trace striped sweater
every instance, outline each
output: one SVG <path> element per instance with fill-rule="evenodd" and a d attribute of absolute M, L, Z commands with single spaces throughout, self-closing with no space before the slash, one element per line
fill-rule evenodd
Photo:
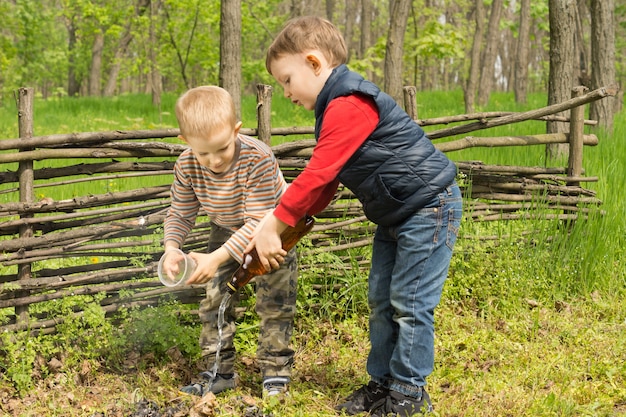
<path fill-rule="evenodd" d="M 262 217 L 277 205 L 286 187 L 286 183 L 280 170 L 277 161 L 270 148 L 259 140 L 240 134 L 237 139 L 234 163 L 229 171 L 217 174 L 200 165 L 190 149 L 184 151 L 179 157 L 174 167 L 174 179 L 171 189 L 171 204 L 164 223 L 164 242 L 175 241 L 181 249 L 185 239 L 195 223 L 196 218 L 201 208 L 207 214 L 211 221 L 219 226 L 234 231 L 233 236 L 223 245 L 232 258 L 241 263 L 243 251 L 251 239 L 251 234 Z"/>

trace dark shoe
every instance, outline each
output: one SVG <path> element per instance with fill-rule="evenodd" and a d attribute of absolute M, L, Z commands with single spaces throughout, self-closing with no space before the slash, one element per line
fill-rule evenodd
<path fill-rule="evenodd" d="M 416 415 L 421 415 L 431 413 L 433 410 L 432 404 L 428 393 L 422 388 L 421 396 L 420 398 L 410 397 L 402 394 L 396 391 L 389 391 L 388 398 L 371 411 L 371 417 L 388 417 L 393 416 L 408 417 Z"/>
<path fill-rule="evenodd" d="M 367 385 L 364 385 L 346 398 L 344 402 L 336 407 L 336 411 L 343 411 L 349 415 L 353 415 L 364 412 L 370 411 L 376 404 L 385 400 L 389 394 L 389 390 L 381 385 L 371 380 Z"/>
<path fill-rule="evenodd" d="M 213 380 L 211 372 L 201 372 L 200 376 L 202 380 L 200 382 L 191 384 L 180 388 L 181 392 L 202 397 L 209 392 L 216 394 L 220 393 L 226 390 L 235 388 L 237 384 L 237 374 L 217 374 Z"/>
<path fill-rule="evenodd" d="M 264 399 L 275 396 L 286 395 L 288 390 L 289 378 L 285 377 L 268 377 L 263 380 L 263 390 L 262 394 Z"/>

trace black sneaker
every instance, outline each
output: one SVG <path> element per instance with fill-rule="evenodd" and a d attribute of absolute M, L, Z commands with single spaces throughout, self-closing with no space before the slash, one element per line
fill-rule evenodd
<path fill-rule="evenodd" d="M 202 379 L 200 382 L 191 384 L 180 388 L 181 392 L 202 397 L 209 392 L 216 394 L 220 393 L 226 390 L 235 388 L 237 384 L 237 374 L 217 374 L 213 380 L 211 372 L 203 372 L 199 374 Z"/>
<path fill-rule="evenodd" d="M 378 404 L 371 412 L 371 417 L 388 417 L 393 416 L 408 417 L 416 415 L 421 415 L 431 413 L 433 410 L 432 404 L 428 393 L 422 388 L 421 397 L 417 398 L 404 395 L 396 391 L 389 391 L 389 394 L 385 401 Z"/>
<path fill-rule="evenodd" d="M 349 415 L 353 415 L 370 411 L 377 403 L 382 402 L 386 399 L 389 394 L 389 390 L 381 385 L 371 380 L 367 385 L 364 385 L 346 398 L 343 403 L 338 405 L 336 408 L 337 411 L 342 411 Z"/>

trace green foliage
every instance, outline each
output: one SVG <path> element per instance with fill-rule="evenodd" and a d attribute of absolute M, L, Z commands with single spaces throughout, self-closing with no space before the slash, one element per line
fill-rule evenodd
<path fill-rule="evenodd" d="M 367 314 L 367 275 L 362 275 L 356 260 L 358 251 L 346 251 L 345 256 L 352 261 L 352 269 L 347 269 L 342 259 L 336 254 L 325 252 L 313 254 L 306 248 L 311 244 L 306 239 L 299 244 L 300 263 L 308 265 L 306 269 L 301 272 L 299 280 L 298 305 L 298 310 L 320 315 L 330 319 L 336 319 L 351 314 Z"/>
<path fill-rule="evenodd" d="M 40 318 L 50 317 L 63 318 L 56 326 L 56 332 L 50 335 L 43 333 L 33 336 L 30 330 L 11 333 L 5 332 L 1 334 L 0 367 L 4 380 L 11 383 L 19 393 L 26 394 L 33 386 L 35 377 L 42 378 L 48 375 L 47 364 L 53 357 L 62 362 L 64 368 L 68 370 L 74 369 L 83 362 L 98 360 L 107 349 L 112 339 L 112 323 L 105 318 L 105 314 L 99 303 L 103 296 L 74 296 L 39 304 L 29 313 Z"/>
<path fill-rule="evenodd" d="M 191 317 L 188 307 L 176 302 L 165 302 L 158 306 L 139 309 L 133 309 L 128 312 L 126 317 L 119 327 L 111 346 L 111 351 L 122 355 L 114 360 L 121 361 L 128 352 L 136 352 L 142 355 L 152 355 L 158 361 L 166 359 L 168 350 L 175 348 L 188 357 L 197 357 L 199 353 L 198 339 L 199 335 L 199 328 L 195 319 Z"/>
<path fill-rule="evenodd" d="M 459 33 L 458 29 L 448 24 L 444 24 L 435 20 L 430 20 L 425 26 L 419 38 L 413 39 L 407 42 L 407 50 L 410 51 L 406 55 L 411 57 L 420 56 L 424 58 L 440 59 L 451 58 L 459 58 L 463 56 L 465 52 L 466 42 L 465 38 Z"/>
<path fill-rule="evenodd" d="M 350 69 L 364 76 L 366 75 L 367 71 L 371 71 L 375 77 L 382 79 L 384 75 L 383 72 L 383 67 L 386 45 L 386 37 L 380 37 L 375 43 L 375 44 L 366 50 L 365 54 L 362 58 L 350 60 Z"/>
<path fill-rule="evenodd" d="M 2 379 L 7 382 L 11 383 L 20 394 L 24 394 L 30 390 L 33 386 L 33 368 L 39 345 L 36 338 L 32 338 L 28 331 L 14 333 L 2 332 L 0 336 L 1 345 L 0 350 L 2 354 L 0 360 L 0 367 Z"/>

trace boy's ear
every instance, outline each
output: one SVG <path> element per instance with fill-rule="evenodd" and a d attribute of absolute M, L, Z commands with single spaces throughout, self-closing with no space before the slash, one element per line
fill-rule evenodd
<path fill-rule="evenodd" d="M 234 128 L 234 133 L 237 134 L 238 134 L 240 129 L 241 129 L 242 125 L 242 121 L 238 121 L 240 122 L 237 122 Z"/>
<path fill-rule="evenodd" d="M 322 67 L 322 63 L 317 55 L 312 53 L 310 53 L 306 55 L 306 60 L 308 64 L 310 64 L 316 75 L 318 75 L 321 71 Z"/>
<path fill-rule="evenodd" d="M 178 139 L 179 139 L 184 142 L 188 144 L 189 144 L 187 140 L 181 135 L 178 135 Z"/>

